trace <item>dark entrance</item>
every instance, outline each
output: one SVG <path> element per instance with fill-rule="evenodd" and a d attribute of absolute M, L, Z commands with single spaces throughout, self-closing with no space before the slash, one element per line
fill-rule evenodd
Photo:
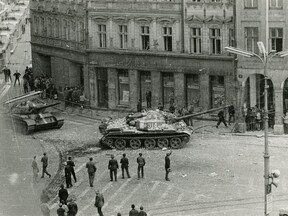
<path fill-rule="evenodd" d="M 143 107 L 147 107 L 146 94 L 147 91 L 151 91 L 151 75 L 150 71 L 140 71 L 140 88 L 139 97 L 140 95 L 139 99 L 141 100 L 142 106 Z"/>
<path fill-rule="evenodd" d="M 98 96 L 97 94 L 98 101 L 98 105 L 99 107 L 103 107 L 108 108 L 108 80 L 107 69 L 105 68 L 97 68 L 97 88 Z"/>

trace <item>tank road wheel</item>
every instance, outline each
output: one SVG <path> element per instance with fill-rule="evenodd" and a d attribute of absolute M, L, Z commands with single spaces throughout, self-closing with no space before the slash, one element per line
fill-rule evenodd
<path fill-rule="evenodd" d="M 126 146 L 126 141 L 123 139 L 118 139 L 115 141 L 115 145 L 116 149 L 121 150 L 123 150 Z"/>
<path fill-rule="evenodd" d="M 169 144 L 169 143 L 168 139 L 164 138 L 160 138 L 160 140 L 159 138 L 157 143 L 159 148 L 167 148 Z"/>
<path fill-rule="evenodd" d="M 112 148 L 113 146 L 113 139 L 111 138 L 108 138 L 104 139 L 103 143 L 108 146 Z"/>
<path fill-rule="evenodd" d="M 181 147 L 181 139 L 179 138 L 172 138 L 170 141 L 170 145 L 173 149 L 177 149 Z"/>
<path fill-rule="evenodd" d="M 156 141 L 153 139 L 145 139 L 144 144 L 147 149 L 153 149 L 156 145 Z"/>
<path fill-rule="evenodd" d="M 139 149 L 141 146 L 141 141 L 138 139 L 132 139 L 131 138 L 130 143 L 131 148 L 135 150 L 135 149 Z"/>

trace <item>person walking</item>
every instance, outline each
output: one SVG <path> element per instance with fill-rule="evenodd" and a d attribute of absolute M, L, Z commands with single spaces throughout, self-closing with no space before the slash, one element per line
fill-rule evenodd
<path fill-rule="evenodd" d="M 140 210 L 138 214 L 138 216 L 147 216 L 147 213 L 142 209 L 144 209 L 143 206 L 140 206 Z"/>
<path fill-rule="evenodd" d="M 48 163 L 48 158 L 46 153 L 43 153 L 43 157 L 41 158 L 42 166 L 43 164 L 42 169 L 42 174 L 41 178 L 44 178 L 44 174 L 48 175 L 50 179 L 51 177 L 51 173 L 50 175 L 47 171 Z"/>
<path fill-rule="evenodd" d="M 93 157 L 89 158 L 89 162 L 86 163 L 86 167 L 88 172 L 90 187 L 93 187 L 94 180 L 95 178 L 95 174 L 97 169 L 94 162 L 93 163 L 93 158 L 91 158 Z"/>
<path fill-rule="evenodd" d="M 67 189 L 64 188 L 64 184 L 61 184 L 60 188 L 61 187 L 58 193 L 59 201 L 65 204 L 67 204 L 67 199 L 69 195 Z"/>
<path fill-rule="evenodd" d="M 168 179 L 169 172 L 171 172 L 170 165 L 170 156 L 172 153 L 172 149 L 169 154 L 168 152 L 165 157 L 165 172 L 166 170 L 165 179 L 166 181 L 170 181 L 169 177 Z"/>
<path fill-rule="evenodd" d="M 218 121 L 216 127 L 217 129 L 218 127 L 219 126 L 222 121 L 223 123 L 226 127 L 228 127 L 226 121 L 225 122 L 224 111 L 222 110 L 218 112 Z"/>
<path fill-rule="evenodd" d="M 94 205 L 97 209 L 99 216 L 104 216 L 102 210 L 103 205 L 104 207 L 104 199 L 103 194 L 101 194 L 99 190 L 96 190 L 95 192 L 96 194 L 95 201 Z"/>
<path fill-rule="evenodd" d="M 20 79 L 19 79 L 21 75 L 18 71 L 17 69 L 16 71 L 13 75 L 15 78 L 14 85 L 15 87 L 17 80 L 19 85 L 20 85 Z"/>
<path fill-rule="evenodd" d="M 131 208 L 132 208 L 129 213 L 129 216 L 138 216 L 138 210 L 135 209 L 135 205 L 133 204 L 132 203 Z"/>
<path fill-rule="evenodd" d="M 108 164 L 108 168 L 110 171 L 110 181 L 113 181 L 113 173 L 114 175 L 114 180 L 117 181 L 117 169 L 119 168 L 118 163 L 116 159 L 114 159 L 114 155 L 111 155 L 111 159 L 110 159 Z"/>
<path fill-rule="evenodd" d="M 141 171 L 141 176 L 143 179 L 144 175 L 144 169 L 145 163 L 146 165 L 145 159 L 146 158 L 142 157 L 142 153 L 139 153 L 139 157 L 137 158 L 138 168 L 138 181 L 140 178 L 140 173 Z"/>
<path fill-rule="evenodd" d="M 33 175 L 33 182 L 34 184 L 38 182 L 38 176 L 39 170 L 38 165 L 36 161 L 36 156 L 34 156 L 33 159 L 32 163 Z"/>
<path fill-rule="evenodd" d="M 129 161 L 127 157 L 126 159 L 126 155 L 124 152 L 123 156 L 120 161 L 121 165 L 122 173 L 122 179 L 124 179 L 124 170 L 126 170 L 127 177 L 130 178 L 129 169 L 128 170 L 129 166 Z"/>
<path fill-rule="evenodd" d="M 233 105 L 231 105 L 228 107 L 228 111 L 229 117 L 228 124 L 230 125 L 233 118 L 233 123 L 235 120 L 235 109 Z"/>
<path fill-rule="evenodd" d="M 67 216 L 76 216 L 78 211 L 78 206 L 75 201 L 75 198 L 73 197 L 72 196 L 71 200 L 68 205 L 68 211 Z"/>
<path fill-rule="evenodd" d="M 75 182 L 77 182 L 77 181 L 74 168 L 75 166 L 74 162 L 72 161 L 72 157 L 70 156 L 69 155 L 67 163 L 70 167 L 71 169 L 71 173 L 73 177 Z"/>
<path fill-rule="evenodd" d="M 69 188 L 73 186 L 72 183 L 71 172 L 71 168 L 67 163 L 66 161 L 64 164 L 64 170 L 66 183 L 66 187 Z"/>
<path fill-rule="evenodd" d="M 63 208 L 63 204 L 61 203 L 59 203 L 59 208 L 57 210 L 57 215 L 60 216 L 65 216 L 65 209 Z"/>

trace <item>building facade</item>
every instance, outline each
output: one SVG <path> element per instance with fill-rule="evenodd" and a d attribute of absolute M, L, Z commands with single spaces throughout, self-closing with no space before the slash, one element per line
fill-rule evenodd
<path fill-rule="evenodd" d="M 236 89 L 235 84 L 237 79 L 235 74 L 233 57 L 224 51 L 224 47 L 234 45 L 233 0 L 176 0 L 172 1 L 146 0 L 138 1 L 92 0 L 84 2 L 39 0 L 31 2 L 32 38 L 32 51 L 33 67 L 35 72 L 40 71 L 52 76 L 52 80 L 60 91 L 66 86 L 82 85 L 87 96 L 89 95 L 90 106 L 94 108 L 121 109 L 136 110 L 137 101 L 141 100 L 144 107 L 147 103 L 146 94 L 151 91 L 152 99 L 152 108 L 156 108 L 160 102 L 166 110 L 170 103 L 174 101 L 178 107 L 186 106 L 192 103 L 200 109 L 207 109 L 236 103 Z"/>
<path fill-rule="evenodd" d="M 269 0 L 268 8 L 261 0 L 247 0 L 243 1 L 236 1 L 235 7 L 236 11 L 235 17 L 236 21 L 236 35 L 237 47 L 259 54 L 257 42 L 262 41 L 265 45 L 268 52 L 278 52 L 287 49 L 288 31 L 286 27 L 288 23 L 288 19 L 287 15 L 288 9 L 288 2 L 281 0 Z M 288 112 L 288 84 L 287 57 L 282 58 L 274 56 L 267 65 L 268 91 L 268 109 L 272 116 L 272 120 L 275 124 L 273 128 L 275 134 L 283 134 L 283 113 Z M 264 74 L 263 65 L 257 57 L 248 58 L 237 55 L 237 77 L 239 85 L 239 89 L 238 93 L 239 99 L 238 107 L 247 108 L 257 106 L 260 108 L 264 107 Z M 240 121 L 244 122 L 245 109 L 241 109 Z M 266 19 L 268 19 L 268 30 L 266 27 Z"/>

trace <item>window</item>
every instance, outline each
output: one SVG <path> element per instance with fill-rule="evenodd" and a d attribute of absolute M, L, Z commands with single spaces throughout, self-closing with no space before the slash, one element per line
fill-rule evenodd
<path fill-rule="evenodd" d="M 59 27 L 60 27 L 59 23 L 59 19 L 55 19 L 55 38 L 58 38 L 59 36 Z"/>
<path fill-rule="evenodd" d="M 119 104 L 124 104 L 128 105 L 130 100 L 130 93 L 129 78 L 128 71 L 126 70 L 121 69 L 117 69 L 118 75 L 118 96 Z"/>
<path fill-rule="evenodd" d="M 270 0 L 270 8 L 283 8 L 283 0 Z"/>
<path fill-rule="evenodd" d="M 174 88 L 174 77 L 173 73 L 162 73 L 162 93 L 163 97 L 162 99 L 164 108 L 169 108 L 170 105 L 174 103 L 175 99 Z"/>
<path fill-rule="evenodd" d="M 223 106 L 225 103 L 225 89 L 224 76 L 210 76 L 209 79 L 209 84 L 210 106 L 211 108 L 215 108 Z"/>
<path fill-rule="evenodd" d="M 40 34 L 39 33 L 40 22 L 39 17 L 35 17 L 34 33 L 34 34 L 38 35 L 36 34 Z"/>
<path fill-rule="evenodd" d="M 253 53 L 258 53 L 258 48 L 257 44 L 258 38 L 258 28 L 256 27 L 247 27 L 244 29 L 245 33 L 245 49 L 248 51 L 255 52 Z"/>
<path fill-rule="evenodd" d="M 276 50 L 276 52 L 282 51 L 283 47 L 283 29 L 281 28 L 270 28 L 270 40 L 271 50 Z"/>
<path fill-rule="evenodd" d="M 99 47 L 102 48 L 106 48 L 106 25 L 103 25 L 99 24 L 98 27 L 99 44 Z"/>
<path fill-rule="evenodd" d="M 213 54 L 221 54 L 221 30 L 219 29 L 210 29 L 210 53 Z"/>
<path fill-rule="evenodd" d="M 193 53 L 197 54 L 201 53 L 201 28 L 191 28 L 190 33 L 190 52 Z"/>
<path fill-rule="evenodd" d="M 172 27 L 164 27 L 163 30 L 164 46 L 164 51 L 172 51 Z"/>
<path fill-rule="evenodd" d="M 141 26 L 141 38 L 142 46 L 142 50 L 148 50 L 150 49 L 150 45 L 149 30 L 149 26 Z"/>
<path fill-rule="evenodd" d="M 119 27 L 119 31 L 120 47 L 122 49 L 127 49 L 128 38 L 127 29 L 127 25 L 120 25 Z"/>
<path fill-rule="evenodd" d="M 48 37 L 52 37 L 53 35 L 53 31 L 52 22 L 53 22 L 51 18 L 48 18 L 48 31 L 47 35 Z"/>
<path fill-rule="evenodd" d="M 70 36 L 70 40 L 74 41 L 75 39 L 76 41 L 76 22 L 75 21 L 71 21 L 71 25 L 70 28 L 71 26 L 71 31 L 69 32 L 71 32 Z"/>
<path fill-rule="evenodd" d="M 79 34 L 80 34 L 79 38 L 80 42 L 84 42 L 85 37 L 85 33 L 84 22 L 80 22 L 80 29 Z"/>
<path fill-rule="evenodd" d="M 258 0 L 244 0 L 244 7 L 247 8 L 257 8 L 258 6 Z"/>
<path fill-rule="evenodd" d="M 185 84 L 186 94 L 186 104 L 187 108 L 192 102 L 197 108 L 199 105 L 200 94 L 199 81 L 199 75 L 193 74 L 186 74 L 185 77 Z"/>
<path fill-rule="evenodd" d="M 67 40 L 68 35 L 67 30 L 68 32 L 67 25 L 67 20 L 64 20 L 63 23 L 63 39 Z"/>
<path fill-rule="evenodd" d="M 229 45 L 228 43 L 229 46 L 234 46 L 235 37 L 234 36 L 234 29 L 229 29 L 229 34 L 228 38 L 229 42 L 228 41 Z"/>
<path fill-rule="evenodd" d="M 42 36 L 45 36 L 46 34 L 47 28 L 46 30 L 45 21 L 44 17 L 41 17 L 40 20 L 41 32 Z"/>

